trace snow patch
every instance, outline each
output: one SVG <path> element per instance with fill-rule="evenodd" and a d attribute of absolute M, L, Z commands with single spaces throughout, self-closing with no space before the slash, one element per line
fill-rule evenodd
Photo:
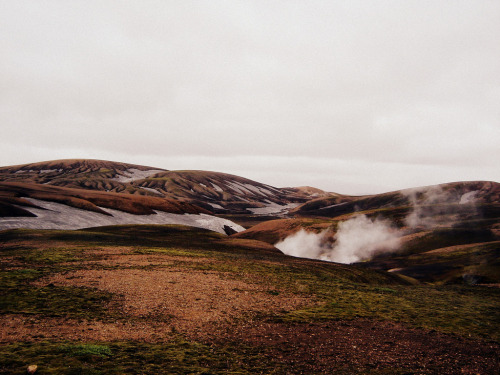
<path fill-rule="evenodd" d="M 319 210 L 323 210 L 335 207 L 337 207 L 345 205 L 350 202 L 343 202 L 345 203 L 341 203 L 328 206 L 320 208 Z"/>
<path fill-rule="evenodd" d="M 473 191 L 463 194 L 460 199 L 459 204 L 465 204 L 474 203 L 474 202 L 479 191 L 475 190 L 477 191 Z"/>
<path fill-rule="evenodd" d="M 281 205 L 271 202 L 271 203 L 266 206 L 267 207 L 255 208 L 249 208 L 247 209 L 256 215 L 281 214 L 283 214 L 296 207 L 300 205 L 297 203 L 292 203 L 285 205 Z"/>
<path fill-rule="evenodd" d="M 217 185 L 213 183 L 210 184 L 214 187 L 215 190 L 219 192 L 223 192 L 223 189 Z"/>
<path fill-rule="evenodd" d="M 41 229 L 51 229 L 70 230 L 101 226 L 127 224 L 171 224 L 184 225 L 207 229 L 224 234 L 224 226 L 228 226 L 238 232 L 243 231 L 243 227 L 229 220 L 204 214 L 176 214 L 159 211 L 151 215 L 136 215 L 112 209 L 99 207 L 113 216 L 110 216 L 90 211 L 74 208 L 63 204 L 30 198 L 25 198 L 40 207 L 45 209 L 40 209 L 28 207 L 22 207 L 38 216 L 36 217 L 22 217 L 0 218 L 0 230 L 18 228 Z"/>
<path fill-rule="evenodd" d="M 213 203 L 208 202 L 206 203 L 214 208 L 220 209 L 224 209 L 225 208 L 221 206 L 221 205 Z"/>
<path fill-rule="evenodd" d="M 269 185 L 263 185 L 265 186 L 269 189 L 272 190 L 277 193 L 280 193 L 280 190 Z"/>
<path fill-rule="evenodd" d="M 165 195 L 156 189 L 154 189 L 146 187 L 142 187 L 140 188 L 145 190 L 161 196 L 163 196 Z"/>
<path fill-rule="evenodd" d="M 243 184 L 244 186 L 245 187 L 255 193 L 262 196 L 274 196 L 275 194 L 271 191 L 265 188 L 259 187 L 261 186 L 256 186 L 249 184 Z"/>
<path fill-rule="evenodd" d="M 164 172 L 163 170 L 145 170 L 147 171 L 140 170 L 133 168 L 127 170 L 122 172 L 122 175 L 118 175 L 117 177 L 113 178 L 113 180 L 124 183 L 130 182 L 136 180 L 144 179 L 149 177 L 157 173 Z"/>
<path fill-rule="evenodd" d="M 228 186 L 231 190 L 236 191 L 236 192 L 241 194 L 245 194 L 245 190 L 249 193 L 251 192 L 249 191 L 240 185 L 232 182 L 226 181 L 226 186 Z"/>

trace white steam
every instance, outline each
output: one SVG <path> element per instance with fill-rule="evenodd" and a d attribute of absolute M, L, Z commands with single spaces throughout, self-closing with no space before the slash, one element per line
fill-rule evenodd
<path fill-rule="evenodd" d="M 479 192 L 479 191 L 475 190 L 477 191 L 471 191 L 462 195 L 460 199 L 459 204 L 474 204 L 476 199 Z"/>
<path fill-rule="evenodd" d="M 407 196 L 412 206 L 412 210 L 405 220 L 406 225 L 411 228 L 423 227 L 424 228 L 431 228 L 439 225 L 443 226 L 450 225 L 454 222 L 452 216 L 460 211 L 463 212 L 476 213 L 475 202 L 477 198 L 478 191 L 471 191 L 460 195 L 451 193 L 442 189 L 440 186 L 431 186 L 431 187 L 415 189 L 409 189 L 401 192 Z M 466 209 L 460 209 L 455 205 L 468 205 Z"/>
<path fill-rule="evenodd" d="M 359 215 L 339 224 L 337 232 L 334 237 L 335 241 L 332 245 L 327 240 L 328 231 L 324 231 L 318 234 L 308 232 L 301 230 L 295 234 L 288 237 L 282 241 L 278 242 L 275 246 L 286 254 L 299 257 L 318 259 L 334 262 L 343 263 L 352 263 L 368 259 L 380 252 L 386 252 L 393 251 L 398 248 L 400 235 L 396 229 L 392 228 L 389 222 L 381 220 L 372 220 L 364 215 Z"/>
<path fill-rule="evenodd" d="M 291 256 L 314 259 L 322 259 L 324 252 L 328 250 L 328 246 L 325 242 L 325 238 L 328 233 L 327 230 L 320 233 L 305 232 L 302 228 L 300 231 L 287 237 L 282 241 L 275 244 L 275 247 L 282 251 L 284 253 Z"/>
<path fill-rule="evenodd" d="M 389 222 L 384 220 L 372 220 L 364 215 L 360 215 L 339 224 L 337 233 L 334 237 L 336 240 L 331 252 L 328 253 L 321 259 L 335 262 L 344 263 L 351 263 L 368 259 L 377 253 L 393 251 L 398 248 L 400 235 L 396 229 L 392 228 Z"/>
<path fill-rule="evenodd" d="M 400 238 L 408 232 L 397 229 L 388 220 L 370 219 L 364 215 L 358 215 L 346 221 L 339 223 L 337 230 L 332 242 L 327 230 L 320 233 L 312 233 L 301 230 L 274 245 L 284 253 L 293 256 L 348 264 L 369 259 L 378 254 L 392 252 L 398 249 L 400 244 Z M 444 190 L 439 186 L 432 186 L 427 188 L 411 189 L 401 192 L 408 197 L 412 207 L 411 211 L 404 220 L 406 224 L 410 229 L 452 225 L 460 214 L 477 214 L 475 205 L 479 191 L 472 191 L 461 194 Z"/>

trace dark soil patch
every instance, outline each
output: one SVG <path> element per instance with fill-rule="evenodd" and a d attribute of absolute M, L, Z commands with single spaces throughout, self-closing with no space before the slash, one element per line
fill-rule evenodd
<path fill-rule="evenodd" d="M 236 326 L 221 334 L 221 340 L 260 348 L 270 360 L 282 363 L 289 373 L 300 374 L 361 373 L 410 374 L 498 374 L 500 370 L 500 346 L 497 342 L 474 340 L 452 335 L 447 335 L 434 331 L 411 329 L 395 323 L 359 319 L 350 321 L 333 321 L 325 323 L 303 324 L 288 324 L 276 322 L 254 322 Z"/>

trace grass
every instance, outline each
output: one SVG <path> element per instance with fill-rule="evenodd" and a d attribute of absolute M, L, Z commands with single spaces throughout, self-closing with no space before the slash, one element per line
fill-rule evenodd
<path fill-rule="evenodd" d="M 54 273 L 74 270 L 83 267 L 78 260 L 90 260 L 82 249 L 98 245 L 105 249 L 107 245 L 125 242 L 132 251 L 125 254 L 165 255 L 174 258 L 171 266 L 190 271 L 211 271 L 219 273 L 220 277 L 241 279 L 246 282 L 264 284 L 270 294 L 286 292 L 303 296 L 313 296 L 319 305 L 289 313 L 278 319 L 298 321 L 309 321 L 329 319 L 350 319 L 362 317 L 396 321 L 415 326 L 462 334 L 499 339 L 498 327 L 500 323 L 496 307 L 500 306 L 500 294 L 497 289 L 490 289 L 479 287 L 437 286 L 419 286 L 411 285 L 395 275 L 351 266 L 292 258 L 277 252 L 258 251 L 233 239 L 211 232 L 178 226 L 119 226 L 81 231 L 13 231 L 2 236 L 10 236 L 4 255 L 17 257 L 24 265 L 18 269 L 0 272 L 0 286 L 8 292 L 0 295 L 0 308 L 3 313 L 41 314 L 51 316 L 66 316 L 95 319 L 104 319 L 117 313 L 107 307 L 112 300 L 112 295 L 92 288 L 51 286 L 37 287 L 30 285 L 32 281 Z M 41 240 L 50 243 L 54 241 L 63 242 L 57 246 L 48 246 L 45 251 L 29 245 Z M 22 239 L 35 241 L 16 248 L 17 234 L 22 234 Z M 205 262 L 191 262 L 188 258 L 205 257 Z M 489 246 L 483 250 L 492 251 Z"/>
<path fill-rule="evenodd" d="M 112 294 L 90 288 L 82 287 L 67 287 L 50 285 L 45 287 L 37 287 L 29 284 L 47 273 L 39 270 L 27 268 L 0 272 L 0 310 L 0 314 L 39 314 L 47 316 L 68 317 L 83 319 L 103 319 L 111 316 L 112 312 L 108 308 L 112 298 Z"/>
<path fill-rule="evenodd" d="M 196 252 L 180 248 L 158 248 L 160 247 L 152 248 L 147 247 L 145 248 L 139 247 L 133 249 L 131 253 L 134 254 L 151 254 L 166 255 L 174 257 L 203 257 L 209 255 L 205 252 Z"/>
<path fill-rule="evenodd" d="M 86 287 L 70 287 L 49 285 L 45 286 L 36 286 L 31 283 L 37 280 L 55 273 L 69 271 L 82 268 L 78 260 L 85 260 L 82 247 L 52 246 L 42 250 L 32 246 L 18 246 L 14 245 L 5 247 L 1 255 L 12 257 L 17 264 L 16 268 L 0 270 L 0 314 L 38 314 L 54 317 L 68 317 L 82 319 L 105 319 L 115 314 L 109 308 L 113 294 Z"/>
<path fill-rule="evenodd" d="M 432 329 L 447 333 L 452 333 L 470 337 L 480 337 L 500 341 L 500 312 L 498 308 L 500 304 L 500 293 L 495 289 L 476 287 L 442 286 L 438 287 L 428 286 L 410 286 L 374 287 L 352 284 L 350 285 L 330 286 L 331 292 L 322 298 L 324 302 L 318 307 L 313 307 L 291 312 L 280 318 L 284 321 L 305 322 L 360 318 L 366 318 L 399 322 L 419 328 Z"/>
<path fill-rule="evenodd" d="M 0 374 L 25 374 L 27 366 L 31 364 L 38 364 L 40 374 L 59 374 L 63 375 L 84 374 L 214 374 L 228 374 L 281 373 L 279 364 L 262 356 L 258 350 L 244 347 L 226 346 L 212 346 L 185 340 L 178 337 L 169 342 L 154 344 L 131 342 L 88 343 L 58 343 L 52 342 L 30 343 L 16 343 L 0 346 Z"/>

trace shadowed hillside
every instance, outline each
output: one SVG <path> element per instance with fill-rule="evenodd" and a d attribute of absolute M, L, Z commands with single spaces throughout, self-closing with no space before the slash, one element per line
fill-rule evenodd
<path fill-rule="evenodd" d="M 162 199 L 168 202 L 177 201 L 187 203 L 202 208 L 207 212 L 229 215 L 235 214 L 276 215 L 284 215 L 291 209 L 311 199 L 331 195 L 321 190 L 309 187 L 291 188 L 277 188 L 237 176 L 217 172 L 199 171 L 166 171 L 162 169 L 131 164 L 97 160 L 60 160 L 0 168 L 0 182 L 10 182 L 10 189 L 0 186 L 0 214 L 7 216 L 30 215 L 11 204 L 26 205 L 26 201 L 13 199 L 26 196 L 26 189 L 22 191 L 21 185 L 13 183 L 29 184 L 31 195 L 47 196 L 47 186 L 56 186 L 61 188 L 82 189 L 103 192 L 111 192 L 152 197 L 152 201 Z M 126 212 L 143 213 L 149 210 L 141 208 L 131 208 L 129 204 L 125 204 Z M 75 194 L 73 190 L 64 191 L 60 189 L 58 194 L 68 201 L 67 197 Z M 97 210 L 88 204 L 80 204 L 79 208 Z M 20 187 L 13 195 L 14 186 Z M 77 204 L 73 198 L 69 204 Z M 50 194 L 52 199 L 57 194 Z M 2 193 L 7 189 L 9 193 Z M 36 187 L 40 190 L 37 194 Z M 113 200 L 111 194 L 109 200 Z"/>

